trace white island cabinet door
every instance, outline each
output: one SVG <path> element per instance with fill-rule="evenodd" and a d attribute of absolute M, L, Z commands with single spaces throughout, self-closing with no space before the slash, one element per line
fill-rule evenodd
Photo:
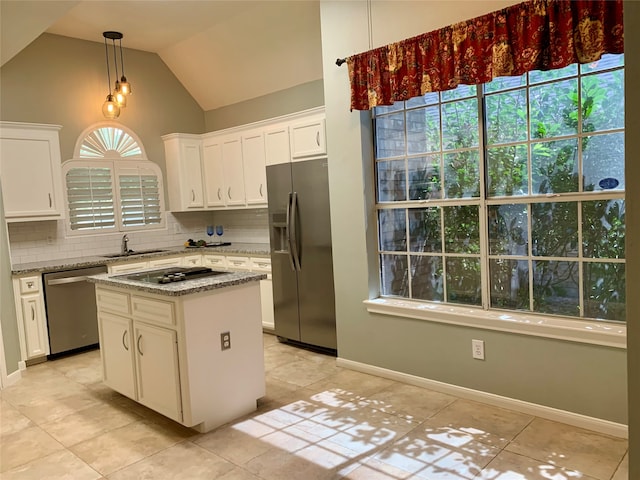
<path fill-rule="evenodd" d="M 135 400 L 136 396 L 134 369 L 134 359 L 133 355 L 134 343 L 132 335 L 131 320 L 102 311 L 99 314 L 100 351 L 102 359 L 104 383 L 115 390 Z"/>
<path fill-rule="evenodd" d="M 179 370 L 177 338 L 176 331 L 149 325 L 143 323 L 135 322 L 134 326 L 135 334 L 136 364 L 138 395 L 138 402 L 178 422 L 182 422 L 182 411 Z"/>

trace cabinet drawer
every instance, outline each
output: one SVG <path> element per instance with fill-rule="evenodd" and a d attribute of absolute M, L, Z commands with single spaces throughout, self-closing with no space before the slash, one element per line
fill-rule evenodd
<path fill-rule="evenodd" d="M 175 320 L 174 303 L 165 301 L 146 298 L 133 295 L 132 298 L 132 315 L 135 320 L 143 320 L 154 323 L 168 325 L 175 325 L 176 321 Z"/>
<path fill-rule="evenodd" d="M 166 258 L 151 260 L 149 262 L 149 268 L 158 267 L 181 266 L 182 266 L 182 257 L 170 257 Z"/>
<path fill-rule="evenodd" d="M 250 260 L 251 271 L 270 273 L 271 271 L 271 259 L 269 258 L 252 257 Z"/>
<path fill-rule="evenodd" d="M 25 293 L 31 293 L 40 291 L 40 287 L 39 276 L 28 277 L 20 278 L 20 292 L 24 294 Z"/>
<path fill-rule="evenodd" d="M 99 311 L 110 311 L 116 313 L 127 315 L 130 313 L 129 295 L 125 293 L 117 292 L 110 290 L 105 290 L 99 287 L 96 290 L 96 296 L 97 306 Z"/>
<path fill-rule="evenodd" d="M 227 269 L 227 264 L 226 257 L 222 255 L 203 255 L 203 266 L 209 267 L 214 269 L 218 268 Z"/>
<path fill-rule="evenodd" d="M 146 269 L 150 266 L 148 262 L 134 262 L 132 263 L 128 263 L 113 265 L 108 266 L 109 273 L 124 273 L 133 272 Z"/>
<path fill-rule="evenodd" d="M 188 267 L 197 266 L 201 266 L 202 264 L 202 255 L 199 254 L 195 255 L 190 255 L 182 257 L 183 265 Z"/>
<path fill-rule="evenodd" d="M 249 257 L 233 256 L 227 256 L 226 261 L 227 259 L 227 268 L 234 270 L 250 270 L 250 262 Z"/>

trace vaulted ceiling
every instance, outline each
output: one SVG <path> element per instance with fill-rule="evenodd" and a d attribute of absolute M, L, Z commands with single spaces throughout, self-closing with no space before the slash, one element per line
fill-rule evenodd
<path fill-rule="evenodd" d="M 205 111 L 257 97 L 322 78 L 321 44 L 319 2 L 315 0 L 276 1 L 212 0 L 80 0 L 0 0 L 1 61 L 3 65 L 44 32 L 103 43 L 102 31 L 115 30 L 124 33 L 123 47 L 157 53 Z"/>

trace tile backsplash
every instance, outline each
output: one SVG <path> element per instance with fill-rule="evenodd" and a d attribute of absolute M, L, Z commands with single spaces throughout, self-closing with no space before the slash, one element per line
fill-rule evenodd
<path fill-rule="evenodd" d="M 166 228 L 155 230 L 126 232 L 129 238 L 129 249 L 138 250 L 172 247 L 182 245 L 187 239 L 213 241 L 221 241 L 251 243 L 269 243 L 268 214 L 266 209 L 248 209 L 242 210 L 173 213 L 166 212 Z M 115 253 L 120 251 L 123 232 L 66 236 L 66 220 L 54 221 L 8 223 L 9 238 L 12 264 L 16 264 Z M 206 225 L 221 225 L 225 228 L 223 236 L 208 237 L 206 233 Z"/>

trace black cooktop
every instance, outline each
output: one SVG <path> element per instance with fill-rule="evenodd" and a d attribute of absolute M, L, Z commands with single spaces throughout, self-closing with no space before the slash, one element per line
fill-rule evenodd
<path fill-rule="evenodd" d="M 224 271 L 215 271 L 207 267 L 172 267 L 155 270 L 151 270 L 142 272 L 123 275 L 118 276 L 118 277 L 141 282 L 159 284 L 165 284 L 214 276 L 229 273 Z"/>

